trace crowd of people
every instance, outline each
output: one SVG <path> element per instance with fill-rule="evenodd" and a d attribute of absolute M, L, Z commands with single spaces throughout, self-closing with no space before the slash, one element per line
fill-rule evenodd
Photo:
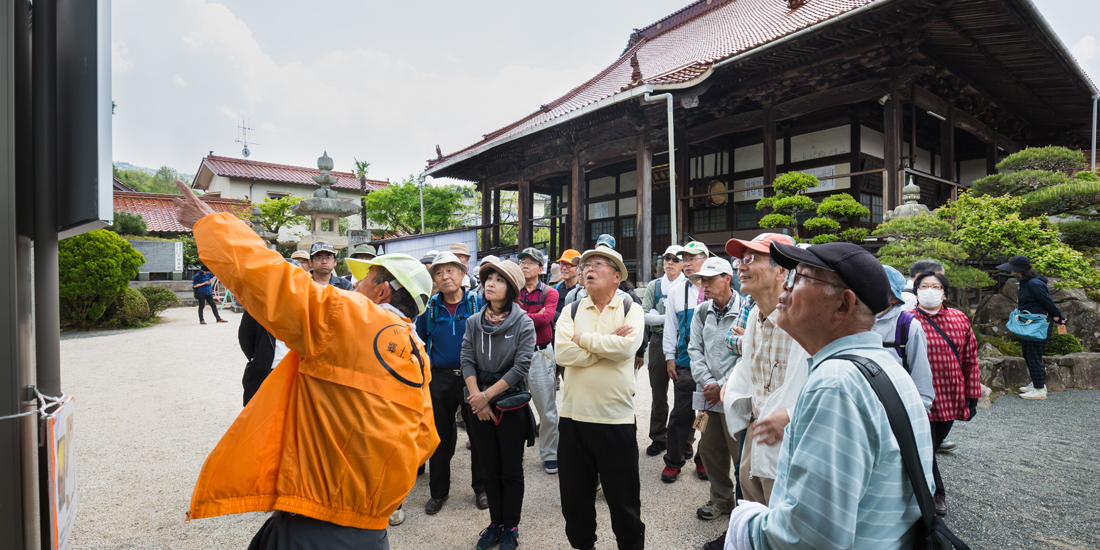
<path fill-rule="evenodd" d="M 792 548 L 904 548 L 924 534 L 919 495 L 931 493 L 936 515 L 947 515 L 946 489 L 936 456 L 956 420 L 974 419 L 980 392 L 976 339 L 965 314 L 945 304 L 951 286 L 934 258 L 914 263 L 907 277 L 850 242 L 807 246 L 777 232 L 725 243 L 726 260 L 698 241 L 669 247 L 660 258 L 661 275 L 636 293 L 613 237 L 601 236 L 591 251 L 566 250 L 554 263 L 531 247 L 508 259 L 485 257 L 471 270 L 470 250 L 460 243 L 421 260 L 359 247 L 347 261 L 351 279 L 334 283 L 335 250 L 326 242 L 283 262 L 239 222 L 184 197 L 179 221 L 194 229 L 201 256 L 248 310 L 240 329 L 241 347 L 249 361 L 244 380 L 246 408 L 203 466 L 189 517 L 274 509 L 251 548 L 389 548 L 385 529 L 405 520 L 401 507 L 426 462 L 430 497 L 424 505 L 426 515 L 438 514 L 450 497 L 451 465 L 461 428 L 470 436 L 472 502 L 489 512 L 489 524 L 479 533 L 440 533 L 440 537 L 467 538 L 474 549 L 519 547 L 526 447 L 537 447 L 544 473 L 558 476 L 560 509 L 570 547 L 595 548 L 597 490 L 604 493 L 618 549 L 642 549 L 646 543 L 639 485 L 644 475 L 674 484 L 690 459 L 710 487 L 695 513 L 702 522 L 728 517 L 704 550 Z M 1064 323 L 1026 257 L 1017 257 L 1000 267 L 1021 277 L 1020 305 Z M 664 457 L 661 472 L 641 472 L 634 396 L 638 369 L 647 370 L 652 396 L 646 455 Z M 907 457 L 871 375 L 892 386 L 916 452 Z M 1022 397 L 1045 399 L 1041 362 Z M 253 458 L 244 468 L 227 463 L 234 453 Z"/>

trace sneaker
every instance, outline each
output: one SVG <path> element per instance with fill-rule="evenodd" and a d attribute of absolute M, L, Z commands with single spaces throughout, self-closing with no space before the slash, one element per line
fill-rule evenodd
<path fill-rule="evenodd" d="M 399 508 L 389 516 L 389 526 L 395 526 L 399 525 L 404 522 L 405 518 L 405 514 L 401 508 Z"/>
<path fill-rule="evenodd" d="M 726 533 L 724 532 L 715 540 L 707 543 L 703 546 L 703 550 L 723 550 L 725 546 Z"/>
<path fill-rule="evenodd" d="M 1020 395 L 1021 398 L 1032 400 L 1045 400 L 1047 397 L 1047 390 L 1045 387 L 1040 389 L 1034 389 L 1031 391 Z"/>
<path fill-rule="evenodd" d="M 501 541 L 502 537 L 503 527 L 490 522 L 489 526 L 480 533 L 480 537 L 476 545 L 477 550 L 488 550 L 496 546 Z"/>
<path fill-rule="evenodd" d="M 697 509 L 697 517 L 702 520 L 709 521 L 717 519 L 727 512 L 720 509 L 712 502 L 707 502 L 705 505 Z"/>
<path fill-rule="evenodd" d="M 693 446 L 690 442 L 687 446 L 685 451 L 683 455 L 683 458 L 685 461 L 692 458 L 694 454 Z"/>
<path fill-rule="evenodd" d="M 207 324 L 204 320 L 200 320 L 200 325 L 205 325 Z"/>
<path fill-rule="evenodd" d="M 547 474 L 558 474 L 558 460 L 549 460 L 544 462 L 544 468 Z"/>
<path fill-rule="evenodd" d="M 1028 386 L 1021 387 L 1018 389 L 1018 393 L 1026 393 L 1030 392 L 1034 390 L 1034 384 L 1033 382 L 1026 385 Z"/>
<path fill-rule="evenodd" d="M 948 453 L 954 451 L 957 447 L 957 442 L 946 440 L 942 442 L 936 452 L 944 453 Z"/>
<path fill-rule="evenodd" d="M 674 468 L 670 466 L 666 466 L 662 471 L 661 476 L 661 480 L 666 483 L 672 483 L 676 481 L 681 471 L 681 468 Z"/>
<path fill-rule="evenodd" d="M 701 462 L 696 465 L 696 473 L 699 480 L 708 481 L 709 479 L 704 466 Z"/>
<path fill-rule="evenodd" d="M 662 451 L 666 450 L 667 446 L 665 442 L 661 441 L 653 441 L 646 449 L 646 454 L 649 456 L 655 456 L 659 455 Z"/>
<path fill-rule="evenodd" d="M 215 322 L 218 323 L 227 323 L 228 321 L 224 319 L 220 319 L 220 318 Z"/>
<path fill-rule="evenodd" d="M 500 550 L 515 550 L 518 546 L 518 527 L 512 527 L 514 528 L 504 530 L 501 536 L 500 543 Z"/>

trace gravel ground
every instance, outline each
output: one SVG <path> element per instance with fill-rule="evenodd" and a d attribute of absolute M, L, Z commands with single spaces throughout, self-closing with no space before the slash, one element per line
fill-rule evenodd
<path fill-rule="evenodd" d="M 268 514 L 242 514 L 183 523 L 192 489 L 203 460 L 240 411 L 243 358 L 235 338 L 240 316 L 226 311 L 227 324 L 198 325 L 193 307 L 168 310 L 159 325 L 143 329 L 62 335 L 63 380 L 66 392 L 76 396 L 79 508 L 72 544 L 75 549 L 244 549 Z M 1096 496 L 1100 494 L 1100 468 L 1091 451 L 1099 446 L 1100 391 L 1071 391 L 1054 394 L 1045 402 L 1027 402 L 1010 396 L 996 401 L 993 409 L 982 409 L 974 423 L 958 423 L 950 438 L 960 442 L 958 451 L 941 456 L 951 509 L 947 523 L 974 548 L 1100 548 Z M 452 496 L 438 515 L 427 517 L 422 508 L 428 498 L 427 475 L 420 477 L 405 504 L 407 521 L 389 531 L 393 549 L 471 549 L 489 514 L 475 508 L 469 482 L 469 453 L 462 450 L 466 439 L 461 433 L 452 469 Z M 686 472 L 673 485 L 659 482 L 662 459 L 641 453 L 643 520 L 646 524 L 649 549 L 695 549 L 725 529 L 726 517 L 711 523 L 699 521 L 694 512 L 707 498 L 709 485 Z M 526 450 L 524 512 L 520 527 L 520 546 L 539 550 L 567 549 L 556 477 L 543 472 L 536 448 Z M 637 390 L 638 426 L 648 426 L 649 391 L 647 377 L 640 376 Z M 614 548 L 609 518 L 601 497 L 597 505 L 600 548 Z M 649 444 L 645 428 L 639 430 L 639 449 Z M 1041 437 L 1039 426 L 1051 426 L 1051 432 Z"/>

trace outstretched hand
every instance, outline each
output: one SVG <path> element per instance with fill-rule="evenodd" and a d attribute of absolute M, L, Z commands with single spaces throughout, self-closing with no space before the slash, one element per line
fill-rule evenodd
<path fill-rule="evenodd" d="M 182 196 L 173 200 L 173 204 L 177 207 L 177 211 L 176 216 L 179 223 L 188 229 L 192 229 L 195 224 L 203 217 L 214 212 L 211 207 L 199 199 L 191 190 L 187 184 L 177 179 L 175 182 L 176 186 L 181 190 Z"/>

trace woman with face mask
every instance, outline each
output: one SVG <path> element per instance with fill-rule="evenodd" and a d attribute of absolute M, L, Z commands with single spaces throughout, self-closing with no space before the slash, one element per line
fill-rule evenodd
<path fill-rule="evenodd" d="M 915 311 L 927 338 L 927 357 L 931 368 L 935 397 L 929 415 L 934 449 L 938 449 L 950 431 L 955 420 L 969 421 L 976 413 L 976 406 L 981 394 L 979 367 L 977 359 L 977 344 L 968 317 L 957 309 L 947 307 L 944 303 L 946 293 L 950 288 L 944 275 L 927 272 L 918 275 L 914 282 L 918 303 Z M 936 488 L 933 498 L 937 514 L 946 516 L 947 510 L 945 487 L 938 466 L 938 458 L 934 453 L 933 472 Z"/>

